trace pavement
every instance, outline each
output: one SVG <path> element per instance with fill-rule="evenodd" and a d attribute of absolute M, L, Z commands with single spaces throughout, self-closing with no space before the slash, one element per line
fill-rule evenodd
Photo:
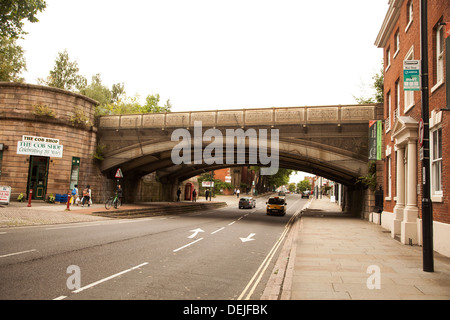
<path fill-rule="evenodd" d="M 389 231 L 376 224 L 350 216 L 340 211 L 337 205 L 330 202 L 329 198 L 311 199 L 303 209 L 301 215 L 286 242 L 290 253 L 279 295 L 266 298 L 286 300 L 450 300 L 450 258 L 434 252 L 434 272 L 423 272 L 422 247 L 405 245 L 392 238 Z"/>
<path fill-rule="evenodd" d="M 310 199 L 302 209 L 299 217 L 291 226 L 274 267 L 261 300 L 268 300 L 450 300 L 450 258 L 434 252 L 434 272 L 424 272 L 422 262 L 422 247 L 405 245 L 392 238 L 389 232 L 378 225 L 351 216 L 340 211 L 337 205 L 330 202 L 329 198 Z M 0 205 L 0 227 L 15 227 L 44 224 L 83 222 L 110 219 L 106 217 L 93 215 L 95 211 L 105 211 L 104 204 L 94 204 L 89 207 L 71 206 L 70 211 L 66 211 L 66 204 L 49 204 L 42 201 L 33 201 L 30 208 L 26 203 L 12 202 L 8 205 Z M 137 209 L 152 205 L 168 206 L 193 204 L 184 200 L 177 203 L 171 202 L 149 203 L 121 206 L 125 209 Z M 233 196 L 217 196 L 214 201 L 225 202 L 229 205 L 236 205 L 237 199 Z M 198 202 L 206 202 L 203 198 Z"/>

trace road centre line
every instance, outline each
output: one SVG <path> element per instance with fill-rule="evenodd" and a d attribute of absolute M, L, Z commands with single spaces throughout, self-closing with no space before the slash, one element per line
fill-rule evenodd
<path fill-rule="evenodd" d="M 241 294 L 236 300 L 243 300 L 241 299 L 249 300 L 251 296 L 255 290 L 267 268 L 268 267 L 276 252 L 294 223 L 301 210 L 298 210 L 288 221 L 283 232 L 270 251 L 264 260 Z M 250 288 L 253 282 L 253 286 L 249 292 L 246 291 Z M 245 293 L 247 295 L 244 299 Z"/>
<path fill-rule="evenodd" d="M 14 253 L 7 254 L 5 255 L 1 255 L 0 258 L 1 258 L 17 255 L 31 252 L 38 251 L 35 249 L 30 249 L 32 250 L 28 250 Z"/>
<path fill-rule="evenodd" d="M 211 232 L 211 234 L 214 234 L 226 228 L 224 227 L 221 228 L 215 231 Z"/>
<path fill-rule="evenodd" d="M 188 244 L 174 250 L 172 251 L 175 252 L 176 252 L 185 248 L 195 243 L 204 239 L 205 238 L 201 238 L 199 239 L 198 239 Z"/>

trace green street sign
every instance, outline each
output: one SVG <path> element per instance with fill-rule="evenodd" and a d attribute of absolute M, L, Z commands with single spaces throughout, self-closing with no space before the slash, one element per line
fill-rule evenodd
<path fill-rule="evenodd" d="M 420 91 L 421 89 L 420 72 L 420 60 L 404 60 L 403 63 L 403 87 L 404 91 Z"/>

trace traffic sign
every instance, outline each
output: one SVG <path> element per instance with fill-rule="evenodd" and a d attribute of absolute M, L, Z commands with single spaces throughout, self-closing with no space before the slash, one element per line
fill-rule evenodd
<path fill-rule="evenodd" d="M 115 175 L 115 178 L 123 178 L 123 174 L 120 168 L 118 168 Z"/>

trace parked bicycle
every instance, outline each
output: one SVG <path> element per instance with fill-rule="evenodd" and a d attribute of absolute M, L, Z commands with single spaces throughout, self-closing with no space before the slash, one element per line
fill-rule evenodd
<path fill-rule="evenodd" d="M 121 204 L 121 201 L 117 194 L 113 197 L 108 198 L 105 203 L 105 207 L 108 211 L 113 205 L 115 209 L 116 209 L 120 208 Z"/>

